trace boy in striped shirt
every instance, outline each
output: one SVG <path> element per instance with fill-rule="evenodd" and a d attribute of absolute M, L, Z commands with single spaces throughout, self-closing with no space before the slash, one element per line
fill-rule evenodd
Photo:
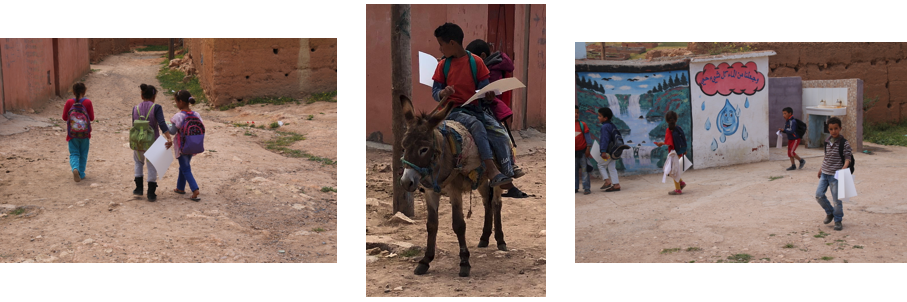
<path fill-rule="evenodd" d="M 820 180 L 816 193 L 816 199 L 825 211 L 827 215 L 823 223 L 827 224 L 834 220 L 835 224 L 834 230 L 842 230 L 843 209 L 841 200 L 838 199 L 838 181 L 834 176 L 836 171 L 850 166 L 853 154 L 849 142 L 840 135 L 842 122 L 838 117 L 830 117 L 827 122 L 830 136 L 825 143 L 825 156 L 820 170 L 817 175 Z M 831 205 L 825 195 L 826 190 L 829 186 L 834 206 Z M 842 159 L 838 148 L 842 148 L 844 157 Z"/>

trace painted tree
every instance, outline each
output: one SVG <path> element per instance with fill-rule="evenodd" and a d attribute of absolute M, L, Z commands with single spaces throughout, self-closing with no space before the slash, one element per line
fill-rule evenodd
<path fill-rule="evenodd" d="M 689 85 L 689 81 L 685 74 L 681 74 L 681 85 L 687 86 Z"/>

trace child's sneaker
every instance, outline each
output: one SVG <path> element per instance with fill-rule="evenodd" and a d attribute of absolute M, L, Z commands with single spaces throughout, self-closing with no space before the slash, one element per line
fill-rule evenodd
<path fill-rule="evenodd" d="M 74 169 L 72 170 L 73 176 L 73 178 L 75 182 L 80 182 L 81 180 L 81 178 L 79 174 L 79 170 L 78 169 Z"/>
<path fill-rule="evenodd" d="M 685 182 L 680 182 L 680 186 L 681 190 L 685 188 L 686 185 Z"/>
<path fill-rule="evenodd" d="M 585 189 L 583 194 L 586 195 L 587 195 L 591 194 L 591 190 L 587 189 Z"/>
<path fill-rule="evenodd" d="M 832 221 L 834 216 L 832 215 L 827 215 L 824 221 L 823 222 L 824 224 L 828 224 Z"/>
<path fill-rule="evenodd" d="M 842 230 L 843 227 L 842 222 L 838 221 L 839 222 L 835 222 L 835 225 L 834 230 L 838 231 Z"/>
<path fill-rule="evenodd" d="M 675 190 L 673 191 L 669 191 L 668 195 L 681 195 L 682 193 L 682 191 L 680 190 Z"/>
<path fill-rule="evenodd" d="M 603 183 L 603 185 L 599 188 L 602 190 L 611 189 L 609 188 L 613 187 L 613 184 Z"/>
<path fill-rule="evenodd" d="M 805 165 L 805 161 L 806 163 L 805 159 L 802 159 L 801 157 L 800 162 L 799 169 L 802 169 Z"/>
<path fill-rule="evenodd" d="M 791 166 L 785 170 L 789 171 L 795 170 L 797 169 L 795 165 L 793 165 Z"/>

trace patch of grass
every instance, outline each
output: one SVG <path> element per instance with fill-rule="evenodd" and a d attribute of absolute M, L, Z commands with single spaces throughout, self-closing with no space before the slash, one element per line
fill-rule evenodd
<path fill-rule="evenodd" d="M 324 186 L 326 187 L 322 187 L 321 190 L 323 192 L 337 192 L 337 189 L 332 187 Z"/>
<path fill-rule="evenodd" d="M 824 256 L 819 259 L 826 261 L 829 261 L 834 259 L 834 257 Z"/>
<path fill-rule="evenodd" d="M 269 126 L 271 127 L 269 128 L 275 129 L 280 127 L 280 124 L 277 122 L 272 122 Z"/>
<path fill-rule="evenodd" d="M 399 254 L 399 256 L 404 257 L 412 257 L 416 256 L 420 253 L 419 249 L 413 248 L 411 248 Z"/>
<path fill-rule="evenodd" d="M 759 260 L 771 261 L 770 258 L 766 258 L 768 257 L 764 258 L 762 258 Z"/>
<path fill-rule="evenodd" d="M 657 45 L 659 45 L 659 47 L 670 47 L 674 48 L 681 47 L 685 48 L 688 47 L 688 42 L 661 42 Z"/>
<path fill-rule="evenodd" d="M 756 49 L 748 45 L 738 45 L 731 43 L 721 44 L 715 41 L 713 47 L 709 51 L 709 55 L 717 55 L 727 53 L 735 53 L 744 52 L 755 51 Z"/>
<path fill-rule="evenodd" d="M 677 252 L 681 250 L 680 248 L 666 248 L 661 251 L 660 254 L 669 254 L 675 252 Z"/>
<path fill-rule="evenodd" d="M 834 243 L 826 243 L 826 245 L 830 246 L 831 245 Z"/>
<path fill-rule="evenodd" d="M 835 242 L 845 242 L 845 240 L 844 240 L 838 239 L 840 240 L 835 240 Z"/>
<path fill-rule="evenodd" d="M 715 262 L 717 263 L 723 263 L 724 261 L 720 259 Z"/>
<path fill-rule="evenodd" d="M 783 176 L 770 176 L 769 179 L 769 181 L 772 181 L 783 178 Z"/>
<path fill-rule="evenodd" d="M 312 229 L 312 231 L 318 233 L 326 231 L 324 229 L 319 227 L 320 228 L 316 228 Z"/>
<path fill-rule="evenodd" d="M 100 71 L 100 69 L 90 69 L 91 74 L 92 73 Z"/>
<path fill-rule="evenodd" d="M 869 98 L 864 95 L 863 106 L 863 111 L 865 112 L 872 108 L 880 99 L 879 95 L 873 98 Z"/>
<path fill-rule="evenodd" d="M 694 260 L 692 260 L 687 263 L 693 263 L 697 262 Z"/>
<path fill-rule="evenodd" d="M 794 245 L 790 243 L 789 243 L 785 245 L 781 248 L 795 248 L 795 245 Z"/>
<path fill-rule="evenodd" d="M 223 111 L 231 109 L 242 106 L 257 104 L 262 104 L 263 107 L 266 104 L 281 105 L 289 103 L 297 102 L 297 100 L 289 97 L 260 97 L 258 98 L 253 98 L 249 100 L 234 103 L 226 105 L 219 107 L 219 110 Z"/>
<path fill-rule="evenodd" d="M 200 85 L 197 77 L 193 76 L 186 83 L 182 82 L 186 75 L 184 72 L 177 70 L 171 70 L 165 64 L 161 68 L 157 76 L 157 78 L 161 84 L 162 88 L 161 94 L 171 96 L 175 93 L 171 91 L 187 90 L 199 103 L 205 103 L 209 102 Z"/>
<path fill-rule="evenodd" d="M 309 120 L 313 120 L 314 116 L 312 115 L 308 115 L 306 119 Z"/>
<path fill-rule="evenodd" d="M 747 263 L 751 260 L 752 256 L 748 254 L 734 254 L 736 255 L 728 256 L 727 259 L 728 259 L 727 263 Z"/>
<path fill-rule="evenodd" d="M 824 238 L 829 235 L 830 235 L 830 234 L 823 232 L 825 231 L 820 231 L 819 234 L 813 236 L 813 237 L 818 238 Z"/>
<path fill-rule="evenodd" d="M 15 209 L 8 214 L 10 214 L 15 216 L 20 215 L 26 212 L 26 210 L 25 209 L 20 207 Z"/>
<path fill-rule="evenodd" d="M 689 252 L 694 251 L 701 251 L 701 248 L 697 247 L 689 247 L 685 250 Z"/>
<path fill-rule="evenodd" d="M 769 234 L 770 237 L 772 237 L 776 236 L 776 234 Z"/>
<path fill-rule="evenodd" d="M 247 131 L 243 134 L 246 136 L 258 136 L 254 134 L 248 131 Z"/>
<path fill-rule="evenodd" d="M 887 123 L 871 124 L 865 121 L 863 126 L 864 132 L 863 136 L 864 140 L 874 143 L 884 145 L 907 146 L 907 123 L 907 119 L 899 123 Z"/>
<path fill-rule="evenodd" d="M 160 51 L 165 51 L 169 50 L 169 46 L 167 45 L 149 45 L 135 50 L 138 52 Z"/>
<path fill-rule="evenodd" d="M 316 93 L 312 94 L 307 100 L 306 103 L 309 104 L 320 101 L 331 102 L 336 102 L 336 100 L 332 98 L 336 97 L 337 93 L 336 91 L 331 91 L 333 92 Z"/>
<path fill-rule="evenodd" d="M 863 249 L 864 247 L 860 245 L 855 245 L 851 248 L 858 249 Z"/>
<path fill-rule="evenodd" d="M 327 165 L 336 165 L 336 161 L 329 158 L 325 158 L 307 153 L 303 151 L 289 148 L 287 147 L 294 143 L 305 139 L 304 136 L 293 132 L 276 131 L 275 139 L 265 142 L 265 148 L 277 152 L 282 152 L 285 156 L 297 158 L 304 158 Z M 265 129 L 263 125 L 261 129 Z"/>

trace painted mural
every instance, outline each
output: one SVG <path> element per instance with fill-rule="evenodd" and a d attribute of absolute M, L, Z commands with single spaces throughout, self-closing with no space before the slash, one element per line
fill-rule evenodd
<path fill-rule="evenodd" d="M 688 146 L 692 146 L 692 109 L 690 99 L 690 76 L 687 70 L 634 73 L 600 72 L 575 72 L 576 98 L 580 107 L 580 119 L 589 125 L 594 139 L 598 141 L 600 124 L 597 118 L 598 108 L 610 107 L 615 116 L 613 121 L 623 136 L 625 143 L 632 148 L 625 151 L 616 166 L 624 175 L 661 173 L 668 152 L 667 147 L 657 147 L 653 142 L 663 142 L 667 126 L 664 120 L 665 113 L 672 110 L 679 114 L 678 124 L 686 134 Z M 693 151 L 691 147 L 688 156 L 692 159 Z"/>
<path fill-rule="evenodd" d="M 768 131 L 765 126 L 768 122 L 768 98 L 766 70 L 768 63 L 768 56 L 753 58 L 743 62 L 691 62 L 690 73 L 694 74 L 693 79 L 692 99 L 699 109 L 692 112 L 694 128 L 692 145 L 697 154 L 691 159 L 700 168 L 714 167 L 768 160 Z"/>

